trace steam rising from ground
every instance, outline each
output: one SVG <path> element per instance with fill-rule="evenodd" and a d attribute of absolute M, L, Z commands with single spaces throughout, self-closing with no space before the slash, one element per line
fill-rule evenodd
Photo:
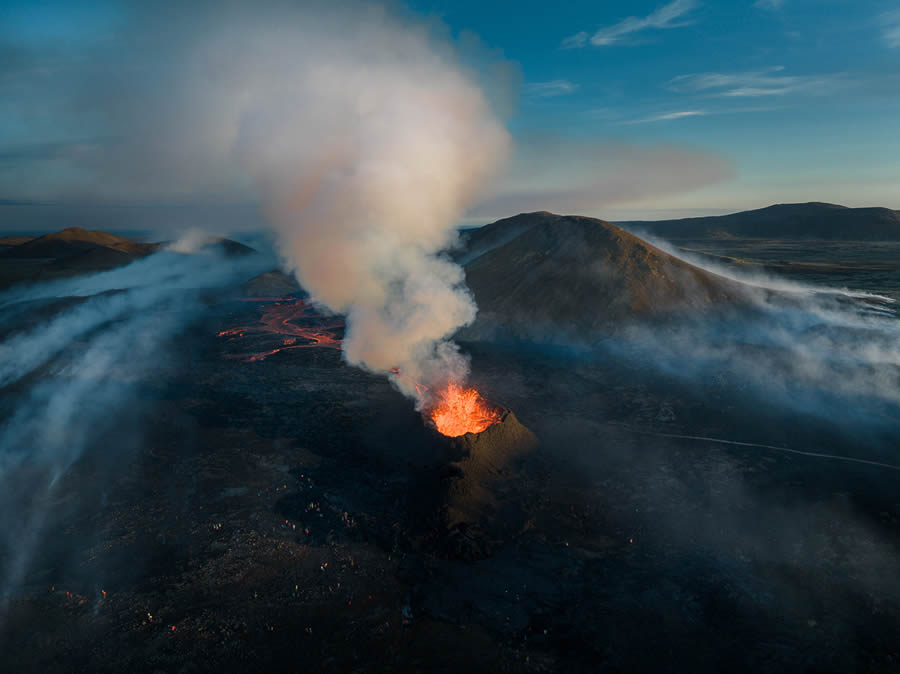
<path fill-rule="evenodd" d="M 164 250 L 123 268 L 77 278 L 49 282 L 0 294 L 0 311 L 5 325 L 19 327 L 0 342 L 0 388 L 15 386 L 2 401 L 5 420 L 0 425 L 0 560 L 0 602 L 22 582 L 35 549 L 44 541 L 48 519 L 56 507 L 57 487 L 72 465 L 90 449 L 112 449 L 108 461 L 123 457 L 132 447 L 104 447 L 105 435 L 113 425 L 141 416 L 140 389 L 154 372 L 166 364 L 170 341 L 203 313 L 205 305 L 197 292 L 232 285 L 272 265 L 263 255 L 226 259 L 212 248 L 192 256 Z M 58 308 L 47 319 L 35 321 L 47 301 L 69 303 L 69 308 Z M 134 430 L 130 441 L 137 443 L 142 434 Z"/>
<path fill-rule="evenodd" d="M 684 379 L 706 381 L 727 371 L 734 377 L 737 388 L 752 388 L 766 401 L 858 430 L 863 426 L 894 430 L 900 403 L 900 323 L 896 300 L 870 291 L 803 284 L 763 272 L 734 269 L 691 254 L 641 232 L 635 232 L 658 247 L 707 271 L 745 284 L 751 310 L 714 318 L 686 321 L 661 332 L 636 326 L 629 331 L 626 349 L 650 359 L 657 368 Z"/>
<path fill-rule="evenodd" d="M 397 367 L 405 376 L 394 381 L 408 395 L 417 395 L 409 380 L 436 382 L 464 378 L 468 364 L 447 338 L 474 319 L 476 307 L 465 286 L 462 269 L 438 254 L 455 240 L 455 223 L 504 159 L 509 138 L 479 87 L 467 76 L 446 49 L 433 45 L 425 32 L 380 14 L 366 13 L 338 32 L 329 17 L 305 17 L 305 23 L 268 33 L 243 30 L 227 41 L 242 43 L 240 68 L 235 68 L 243 103 L 238 148 L 247 168 L 260 186 L 268 216 L 280 235 L 281 251 L 302 285 L 327 308 L 347 315 L 348 331 L 343 345 L 346 361 L 383 374 Z"/>

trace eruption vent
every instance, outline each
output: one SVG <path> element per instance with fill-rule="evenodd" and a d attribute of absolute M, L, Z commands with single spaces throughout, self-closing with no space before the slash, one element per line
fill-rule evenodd
<path fill-rule="evenodd" d="M 439 394 L 437 403 L 430 411 L 429 415 L 437 430 L 445 436 L 456 437 L 471 433 L 481 433 L 492 425 L 499 422 L 501 418 L 500 410 L 492 406 L 473 388 L 467 388 L 452 382 Z"/>

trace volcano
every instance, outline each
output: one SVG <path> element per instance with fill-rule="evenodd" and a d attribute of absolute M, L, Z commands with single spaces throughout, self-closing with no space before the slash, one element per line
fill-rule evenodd
<path fill-rule="evenodd" d="M 550 334 L 552 340 L 561 334 L 584 338 L 618 329 L 627 321 L 678 317 L 736 306 L 747 300 L 745 286 L 680 260 L 612 223 L 592 218 L 539 212 L 523 214 L 493 223 L 469 234 L 461 259 L 465 264 L 467 284 L 474 294 L 480 311 L 474 324 L 460 333 L 461 338 L 477 340 L 507 335 L 544 341 Z"/>
<path fill-rule="evenodd" d="M 525 519 L 516 497 L 522 478 L 522 468 L 528 455 L 540 444 L 534 433 L 520 422 L 512 411 L 494 405 L 491 423 L 479 432 L 471 432 L 445 439 L 457 459 L 445 467 L 442 486 L 444 494 L 441 509 L 442 527 L 446 533 L 441 545 L 451 557 L 465 559 L 481 559 L 490 555 L 494 542 L 510 538 L 521 530 Z"/>

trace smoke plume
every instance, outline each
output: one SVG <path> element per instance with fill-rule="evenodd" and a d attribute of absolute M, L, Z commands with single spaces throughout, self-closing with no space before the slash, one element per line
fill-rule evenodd
<path fill-rule="evenodd" d="M 460 268 L 439 253 L 454 242 L 456 222 L 505 157 L 509 137 L 482 92 L 446 49 L 432 43 L 425 31 L 381 14 L 367 14 L 339 32 L 331 16 L 308 18 L 303 26 L 268 34 L 264 43 L 257 42 L 257 35 L 243 30 L 238 38 L 256 46 L 251 69 L 244 63 L 237 75 L 253 74 L 237 88 L 245 92 L 238 143 L 239 154 L 261 190 L 267 215 L 278 233 L 283 256 L 303 287 L 328 309 L 348 316 L 344 352 L 347 362 L 384 374 L 397 367 L 403 375 L 394 379 L 403 392 L 416 395 L 410 380 L 433 383 L 465 377 L 468 364 L 447 338 L 474 319 L 476 309 Z"/>
<path fill-rule="evenodd" d="M 74 178 L 54 191 L 58 198 L 169 200 L 259 202 L 279 238 L 282 257 L 304 287 L 327 309 L 347 314 L 346 361 L 383 374 L 397 367 L 407 376 L 396 384 L 412 395 L 407 379 L 437 380 L 464 375 L 466 362 L 446 339 L 476 314 L 460 269 L 439 254 L 455 241 L 455 227 L 505 161 L 509 137 L 496 111 L 509 109 L 517 83 L 513 69 L 466 34 L 453 46 L 440 22 L 419 21 L 402 10 L 357 2 L 202 2 L 121 3 L 109 35 L 94 41 L 63 78 L 46 76 L 28 94 L 67 118 L 77 120 L 82 142 L 55 151 L 73 170 L 57 172 Z M 41 54 L 27 54 L 29 62 L 43 63 Z"/>

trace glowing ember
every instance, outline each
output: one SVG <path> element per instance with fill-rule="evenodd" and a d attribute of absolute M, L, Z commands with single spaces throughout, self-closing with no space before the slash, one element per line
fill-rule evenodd
<path fill-rule="evenodd" d="M 492 425 L 499 422 L 501 416 L 500 411 L 488 404 L 475 388 L 464 388 L 460 385 L 452 382 L 439 394 L 437 404 L 430 410 L 430 417 L 436 428 L 441 434 L 451 437 L 455 437 L 470 433 L 480 433 Z"/>

